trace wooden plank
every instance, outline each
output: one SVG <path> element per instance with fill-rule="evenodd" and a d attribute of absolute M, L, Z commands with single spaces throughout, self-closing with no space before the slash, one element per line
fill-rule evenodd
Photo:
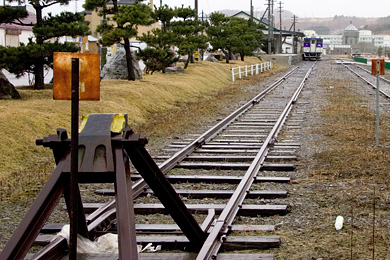
<path fill-rule="evenodd" d="M 276 144 L 271 147 L 274 149 L 289 150 L 295 150 L 299 148 L 299 146 L 292 146 L 282 145 Z"/>
<path fill-rule="evenodd" d="M 213 176 L 191 175 L 167 175 L 168 180 L 172 183 L 179 183 L 183 182 L 198 183 L 202 182 L 215 183 L 222 183 L 235 184 L 239 183 L 242 179 L 242 177 L 236 176 Z M 265 182 L 290 183 L 290 177 L 285 177 L 261 176 L 255 178 L 255 183 Z M 132 180 L 137 180 L 141 178 L 141 176 L 137 174 L 131 174 Z"/>
<path fill-rule="evenodd" d="M 253 153 L 251 154 L 256 154 L 259 152 L 259 148 L 238 149 L 205 149 L 201 148 L 194 151 L 196 153 L 213 153 L 226 154 L 233 153 L 246 154 Z"/>
<path fill-rule="evenodd" d="M 276 145 L 281 146 L 295 146 L 299 147 L 302 145 L 299 143 L 295 143 L 285 142 L 287 143 L 282 142 L 278 142 L 277 144 L 276 142 Z"/>
<path fill-rule="evenodd" d="M 186 197 L 190 197 L 191 199 L 214 198 L 229 198 L 233 195 L 234 191 L 232 190 L 176 190 L 176 194 Z M 262 190 L 258 190 L 254 191 L 250 191 L 245 197 L 254 199 L 259 198 L 264 198 L 268 199 L 275 198 L 283 198 L 288 196 L 286 191 Z M 100 189 L 95 191 L 96 194 L 110 196 L 115 196 L 115 189 Z M 154 194 L 152 190 L 148 189 L 142 195 Z"/>
<path fill-rule="evenodd" d="M 255 158 L 254 154 L 253 156 L 235 156 L 227 155 L 223 156 L 213 155 L 206 156 L 208 155 L 196 155 L 192 156 L 192 155 L 185 159 L 185 161 L 224 161 L 228 162 L 245 161 L 251 161 Z M 291 160 L 297 160 L 297 156 L 289 155 L 270 155 L 266 157 L 266 161 Z M 166 159 L 170 158 L 169 157 L 168 155 Z"/>
<path fill-rule="evenodd" d="M 139 260 L 192 260 L 196 258 L 196 253 L 140 253 L 138 257 Z M 218 254 L 217 259 L 220 260 L 274 260 L 273 254 L 237 254 L 221 253 L 223 254 Z M 77 259 L 82 260 L 115 260 L 119 259 L 118 254 L 97 254 L 77 253 Z M 25 257 L 30 260 L 35 254 L 29 254 Z M 59 260 L 68 260 L 69 256 L 65 256 Z"/>
<path fill-rule="evenodd" d="M 233 225 L 231 229 L 231 230 L 233 233 L 239 231 L 244 232 L 249 231 L 247 232 L 256 231 L 275 232 L 275 226 L 273 225 Z"/>
<path fill-rule="evenodd" d="M 239 121 L 234 123 L 230 126 L 235 126 L 244 127 L 253 126 L 258 127 L 271 128 L 276 124 L 272 123 L 260 122 L 247 121 Z"/>
<path fill-rule="evenodd" d="M 280 237 L 278 236 L 244 236 L 246 237 L 238 236 L 228 236 L 222 247 L 223 247 L 224 250 L 233 250 L 256 249 L 263 249 L 276 248 L 280 246 Z"/>
<path fill-rule="evenodd" d="M 235 144 L 233 143 L 248 144 L 246 145 L 253 144 L 262 144 L 261 140 L 251 139 L 235 139 L 217 138 L 219 139 L 214 139 L 213 138 L 212 143 L 228 143 Z"/>
<path fill-rule="evenodd" d="M 256 216 L 260 215 L 262 216 L 283 215 L 287 214 L 288 209 L 287 205 L 244 205 L 239 209 L 238 215 L 243 216 Z M 208 209 L 214 209 L 218 215 L 227 206 L 224 204 L 187 204 L 187 209 L 193 214 L 208 214 Z M 134 210 L 136 214 L 158 214 L 156 213 L 164 214 L 168 214 L 162 204 L 134 204 Z M 101 203 L 83 203 L 85 213 L 90 213 L 104 205 Z"/>
<path fill-rule="evenodd" d="M 250 164 L 246 163 L 209 163 L 203 162 L 199 163 L 185 162 L 181 162 L 175 167 L 177 168 L 196 169 L 212 169 L 231 170 L 246 170 L 249 168 Z"/>
<path fill-rule="evenodd" d="M 227 236 L 222 246 L 222 250 L 235 250 L 264 249 L 275 248 L 280 246 L 280 236 Z M 182 236 L 136 236 L 137 244 L 141 244 L 144 246 L 150 243 L 154 245 L 161 245 L 165 249 L 178 249 L 182 250 L 189 246 L 190 241 L 186 237 L 181 235 Z M 44 246 L 50 243 L 50 241 L 55 237 L 52 235 L 39 235 L 35 241 L 34 245 Z"/>
<path fill-rule="evenodd" d="M 176 167 L 178 168 L 195 169 L 211 169 L 232 170 L 246 170 L 249 168 L 250 164 L 246 163 L 206 163 L 204 162 L 198 163 L 185 162 L 187 161 L 179 163 Z M 260 169 L 260 170 L 267 171 L 294 171 L 295 169 L 295 165 L 293 164 L 287 164 L 265 163 Z"/>
<path fill-rule="evenodd" d="M 178 234 L 182 234 L 182 233 L 178 225 L 174 224 L 136 224 L 136 228 L 137 234 L 171 234 L 173 233 Z M 276 227 L 273 225 L 233 225 L 230 232 L 251 232 L 255 231 L 274 232 Z M 60 232 L 65 224 L 57 223 L 49 223 L 44 226 L 41 230 L 41 234 L 52 234 Z M 116 228 L 109 231 L 115 233 L 117 232 Z"/>
<path fill-rule="evenodd" d="M 245 134 L 229 134 L 223 133 L 218 136 L 221 138 L 249 138 L 258 139 L 256 140 L 262 139 L 267 137 L 267 135 L 263 134 L 251 134 L 253 135 Z"/>
<path fill-rule="evenodd" d="M 208 144 L 202 145 L 202 149 L 259 149 L 261 148 L 261 144 L 228 144 L 230 143 L 225 144 L 221 143 L 216 144 L 212 143 L 213 144 Z"/>
<path fill-rule="evenodd" d="M 235 134 L 239 133 L 243 134 L 244 133 L 248 134 L 249 133 L 258 134 L 262 133 L 266 134 L 269 133 L 269 129 L 235 129 L 227 128 L 229 129 L 225 130 L 225 133 L 237 133 Z"/>
<path fill-rule="evenodd" d="M 210 143 L 212 144 L 208 144 L 202 145 L 202 149 L 258 149 L 258 151 L 261 147 L 261 144 L 256 143 L 250 144 L 235 144 L 225 143 L 227 144 L 221 143 Z M 169 147 L 174 148 L 182 148 L 186 146 L 184 145 L 169 145 Z"/>

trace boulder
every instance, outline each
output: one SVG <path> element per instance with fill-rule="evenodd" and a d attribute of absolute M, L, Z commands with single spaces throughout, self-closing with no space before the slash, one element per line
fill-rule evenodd
<path fill-rule="evenodd" d="M 118 49 L 112 56 L 110 60 L 105 64 L 101 72 L 101 78 L 110 79 L 127 79 L 128 77 L 127 67 L 126 54 L 124 49 Z M 138 79 L 142 79 L 142 70 L 140 69 L 139 62 L 136 58 L 136 56 L 134 52 L 132 52 L 133 66 L 135 74 L 135 78 Z"/>
<path fill-rule="evenodd" d="M 216 58 L 215 57 L 214 55 L 210 55 L 204 60 L 212 62 L 218 62 L 220 61 Z"/>
<path fill-rule="evenodd" d="M 1 70 L 0 68 L 0 99 L 21 99 L 21 96 L 12 83 L 10 83 Z"/>
<path fill-rule="evenodd" d="M 185 73 L 185 70 L 180 66 L 174 66 L 172 67 L 168 67 L 165 69 L 165 73 Z"/>

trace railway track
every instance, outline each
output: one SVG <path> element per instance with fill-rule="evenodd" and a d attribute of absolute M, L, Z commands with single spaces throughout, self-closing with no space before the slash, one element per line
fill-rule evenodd
<path fill-rule="evenodd" d="M 303 120 L 302 115 L 293 110 L 305 83 L 316 63 L 304 62 L 301 66 L 292 69 L 262 92 L 195 139 L 189 138 L 178 140 L 162 150 L 162 154 L 154 157 L 160 171 L 173 186 L 188 210 L 194 217 L 201 227 L 200 237 L 200 247 L 193 246 L 196 228 L 189 231 L 182 230 L 189 220 L 179 219 L 167 210 L 161 196 L 155 195 L 162 192 L 158 186 L 148 189 L 148 185 L 142 174 L 131 174 L 136 224 L 136 243 L 144 247 L 151 244 L 154 246 L 161 245 L 164 253 L 140 253 L 138 259 L 217 259 L 273 259 L 272 254 L 259 254 L 257 250 L 278 247 L 281 242 L 281 238 L 272 234 L 275 229 L 274 225 L 252 224 L 253 219 L 262 216 L 285 215 L 290 211 L 286 201 L 287 193 L 282 187 L 291 181 L 286 172 L 295 170 L 296 152 L 300 146 L 294 136 L 299 129 L 299 124 Z M 119 228 L 116 220 L 117 212 L 115 199 L 111 199 L 105 203 L 83 203 L 88 231 L 97 234 L 108 232 L 117 233 Z M 61 237 L 54 239 L 52 233 L 58 232 L 64 224 L 45 224 L 34 244 L 45 246 L 38 254 L 29 255 L 29 259 L 46 259 L 48 255 L 63 255 L 65 239 Z M 118 254 L 87 254 L 85 259 L 118 259 Z M 114 196 L 116 191 L 109 188 L 96 190 L 97 195 Z M 256 249 L 256 253 L 236 254 L 231 251 Z M 290 133 L 290 138 L 281 140 L 278 138 L 281 131 Z"/>
<path fill-rule="evenodd" d="M 368 69 L 362 66 L 355 63 L 346 62 L 342 60 L 337 61 L 344 65 L 345 69 L 346 68 L 362 80 L 368 84 L 371 88 L 376 89 L 377 87 L 377 77 L 371 74 L 371 70 Z M 380 86 L 379 91 L 381 95 L 387 98 L 390 98 L 390 80 L 387 79 L 382 76 L 379 77 L 380 81 Z"/>

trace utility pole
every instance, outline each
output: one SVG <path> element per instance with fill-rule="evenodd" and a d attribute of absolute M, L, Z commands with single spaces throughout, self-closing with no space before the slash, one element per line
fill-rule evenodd
<path fill-rule="evenodd" d="M 272 53 L 272 49 L 273 33 L 273 0 L 268 0 L 268 24 L 269 22 L 268 29 L 268 54 L 270 54 Z"/>
<path fill-rule="evenodd" d="M 293 40 L 293 53 L 296 54 L 297 54 L 297 44 L 296 29 L 296 20 L 297 16 L 295 14 L 293 17 L 293 33 L 294 31 Z"/>
<path fill-rule="evenodd" d="M 279 43 L 279 53 L 282 53 L 283 52 L 282 43 L 282 11 L 283 13 L 282 8 L 282 3 L 280 0 L 279 5 L 280 21 L 280 27 L 279 25 L 280 30 Z"/>
<path fill-rule="evenodd" d="M 196 15 L 195 20 L 198 20 L 198 0 L 195 0 L 195 5 Z"/>
<path fill-rule="evenodd" d="M 162 0 L 160 0 L 160 7 L 162 7 Z"/>
<path fill-rule="evenodd" d="M 254 15 L 253 12 L 253 7 L 252 0 L 250 0 L 250 18 L 252 22 L 253 20 Z"/>

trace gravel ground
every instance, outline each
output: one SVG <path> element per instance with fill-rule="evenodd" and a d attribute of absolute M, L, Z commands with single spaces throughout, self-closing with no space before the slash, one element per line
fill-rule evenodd
<path fill-rule="evenodd" d="M 254 224 L 275 224 L 277 228 L 275 234 L 282 236 L 282 246 L 278 249 L 270 250 L 265 253 L 273 253 L 276 259 L 305 259 L 309 260 L 322 259 L 350 259 L 348 245 L 344 251 L 332 253 L 333 240 L 339 241 L 340 235 L 334 231 L 333 224 L 337 215 L 322 211 L 321 203 L 332 203 L 331 200 L 337 199 L 337 194 L 343 191 L 347 184 L 342 182 L 333 183 L 328 181 L 322 182 L 310 178 L 310 172 L 316 167 L 318 162 L 314 158 L 314 154 L 327 149 L 327 139 L 316 130 L 324 125 L 323 118 L 319 115 L 323 108 L 329 102 L 324 97 L 325 91 L 331 91 L 331 86 L 327 88 L 319 87 L 321 79 L 343 79 L 348 78 L 352 83 L 358 86 L 364 85 L 358 80 L 351 76 L 338 65 L 325 58 L 316 64 L 317 65 L 309 79 L 294 110 L 297 112 L 292 119 L 297 120 L 304 120 L 300 129 L 292 129 L 282 132 L 278 141 L 291 140 L 301 143 L 301 147 L 298 153 L 299 158 L 297 171 L 289 173 L 292 179 L 291 184 L 279 184 L 277 189 L 286 189 L 289 193 L 289 197 L 281 202 L 289 204 L 291 212 L 285 216 L 278 216 L 263 218 L 253 218 L 249 220 Z M 0 248 L 2 248 L 33 200 L 24 204 L 7 205 L 0 206 L 0 218 L 2 222 L 0 237 Z M 268 85 L 283 74 L 282 72 L 268 77 L 258 84 L 246 88 L 245 92 L 241 93 L 239 97 L 233 98 L 236 102 L 226 107 L 225 111 L 220 112 L 221 118 L 243 103 L 239 100 L 246 100 L 258 93 L 260 89 Z M 149 144 L 148 149 L 154 153 L 173 140 L 187 136 L 173 134 L 164 140 Z M 355 88 L 360 94 L 373 100 L 372 95 L 368 88 Z M 199 124 L 199 129 L 188 134 L 204 132 L 205 128 Z M 210 125 L 215 125 L 215 119 L 208 118 L 204 120 Z M 61 212 L 52 219 L 55 220 L 66 218 Z M 374 103 L 368 102 L 368 106 L 374 110 Z M 355 257 L 352 259 L 366 259 L 359 257 Z M 340 207 L 335 201 L 335 208 Z M 321 228 L 325 226 L 326 230 Z"/>

